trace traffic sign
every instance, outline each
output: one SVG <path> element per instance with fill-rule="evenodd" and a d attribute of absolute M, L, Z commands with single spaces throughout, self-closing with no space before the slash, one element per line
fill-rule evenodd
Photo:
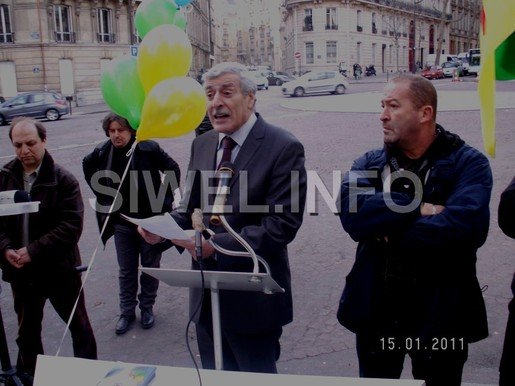
<path fill-rule="evenodd" d="M 296 59 L 300 59 L 301 57 L 301 52 L 297 51 L 294 53 L 294 55 Z"/>
<path fill-rule="evenodd" d="M 136 45 L 132 45 L 130 46 L 131 56 L 137 56 L 138 54 L 138 46 Z"/>

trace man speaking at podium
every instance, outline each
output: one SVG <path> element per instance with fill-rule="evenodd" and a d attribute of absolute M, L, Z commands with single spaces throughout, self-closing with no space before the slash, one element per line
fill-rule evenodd
<path fill-rule="evenodd" d="M 83 203 L 78 182 L 72 174 L 55 163 L 46 149 L 46 130 L 41 123 L 29 118 L 20 118 L 12 122 L 9 133 L 17 158 L 6 164 L 0 171 L 0 191 L 11 190 L 24 190 L 30 193 L 32 200 L 40 202 L 39 211 L 28 215 L 21 215 L 0 217 L 0 263 L 3 273 L 3 279 L 11 283 L 14 300 L 14 307 L 18 317 L 18 335 L 17 342 L 19 349 L 17 367 L 23 378 L 29 378 L 34 375 L 37 355 L 44 353 L 41 338 L 41 326 L 45 302 L 48 298 L 59 316 L 67 323 L 78 295 L 79 301 L 70 325 L 73 347 L 75 356 L 90 359 L 97 359 L 96 343 L 85 307 L 83 294 L 79 292 L 81 285 L 80 275 L 74 268 L 81 264 L 77 243 L 82 232 L 83 222 Z M 33 383 L 24 380 L 25 385 Z"/>
<path fill-rule="evenodd" d="M 233 171 L 224 211 L 229 225 L 270 265 L 272 278 L 285 289 L 285 293 L 269 295 L 261 293 L 238 291 L 220 291 L 220 306 L 224 370 L 277 373 L 276 362 L 280 354 L 279 339 L 282 333 L 282 327 L 292 321 L 292 298 L 287 246 L 294 238 L 302 222 L 306 192 L 306 177 L 303 146 L 292 134 L 265 122 L 261 116 L 254 111 L 256 100 L 256 84 L 245 75 L 245 67 L 235 63 L 220 63 L 206 73 L 204 86 L 208 102 L 207 112 L 214 129 L 196 138 L 192 145 L 189 171 L 199 174 L 215 170 L 228 162 Z M 204 294 L 202 309 L 195 319 L 198 344 L 203 368 L 215 369 L 210 299 L 208 291 Z M 233 257 L 216 252 L 212 246 L 204 240 L 202 245 L 203 267 L 208 270 L 252 272 L 252 259 L 245 257 Z M 191 229 L 191 211 L 206 201 L 205 192 L 207 187 L 200 183 L 187 182 L 181 208 L 172 213 L 177 222 L 185 229 Z M 227 250 L 242 250 L 241 246 L 222 226 L 212 226 L 214 242 Z M 201 290 L 192 290 L 190 296 L 190 312 L 194 311 L 201 299 Z M 174 240 L 175 245 L 185 248 L 195 257 L 194 241 L 181 242 Z M 163 240 L 158 236 L 141 231 L 147 241 L 156 243 Z M 199 269 L 198 262 L 193 260 L 193 269 Z"/>

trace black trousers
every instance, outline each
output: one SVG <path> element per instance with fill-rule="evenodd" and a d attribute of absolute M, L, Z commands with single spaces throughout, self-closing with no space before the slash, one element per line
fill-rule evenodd
<path fill-rule="evenodd" d="M 52 288 L 41 289 L 38 285 L 23 283 L 11 283 L 14 300 L 14 307 L 18 320 L 18 336 L 16 341 L 19 349 L 17 363 L 17 368 L 22 371 L 33 375 L 35 371 L 37 355 L 44 353 L 41 337 L 43 314 L 45 304 L 48 299 L 65 324 L 68 320 L 80 290 L 81 282 L 79 273 L 72 271 L 69 277 L 64 277 L 52 284 Z M 83 294 L 81 292 L 75 312 L 70 325 L 70 329 L 74 354 L 77 357 L 89 359 L 97 359 L 97 348 L 92 328 L 86 311 Z"/>
<path fill-rule="evenodd" d="M 403 362 L 407 353 L 412 359 L 412 374 L 415 379 L 425 380 L 427 386 L 459 386 L 461 382 L 463 367 L 468 355 L 468 344 L 455 340 L 453 344 L 442 339 L 438 341 L 434 340 L 436 350 L 432 350 L 417 341 L 397 337 L 356 335 L 360 377 L 367 378 L 376 378 L 399 379 L 403 369 Z"/>
<path fill-rule="evenodd" d="M 239 371 L 263 373 L 277 373 L 276 362 L 280 355 L 280 345 L 279 340 L 282 333 L 282 327 L 269 332 L 256 334 L 243 334 L 235 333 L 224 330 L 222 325 L 223 369 L 229 371 Z M 197 339 L 203 369 L 215 369 L 214 345 L 212 327 L 212 323 L 196 323 L 196 330 Z"/>

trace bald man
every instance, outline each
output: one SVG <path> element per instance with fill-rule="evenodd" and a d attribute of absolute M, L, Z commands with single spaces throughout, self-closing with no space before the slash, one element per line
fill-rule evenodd
<path fill-rule="evenodd" d="M 75 268 L 82 263 L 77 245 L 83 229 L 83 202 L 78 182 L 72 174 L 55 163 L 46 149 L 46 129 L 39 121 L 23 117 L 13 121 L 8 132 L 17 157 L 5 165 L 0 171 L 0 191 L 13 190 L 24 190 L 30 193 L 32 201 L 40 201 L 39 211 L 28 215 L 0 217 L 0 263 L 3 273 L 3 279 L 11 284 L 15 309 L 18 319 L 18 332 L 17 343 L 19 348 L 17 366 L 19 373 L 26 378 L 25 384 L 30 384 L 35 371 L 37 355 L 42 354 L 41 327 L 45 302 L 47 298 L 64 322 L 68 321 L 75 302 L 79 298 L 70 326 L 75 356 L 90 359 L 97 359 L 96 343 L 86 310 L 81 285 L 80 275 Z"/>

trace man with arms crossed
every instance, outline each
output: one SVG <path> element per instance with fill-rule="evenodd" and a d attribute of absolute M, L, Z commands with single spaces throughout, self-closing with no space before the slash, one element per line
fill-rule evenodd
<path fill-rule="evenodd" d="M 357 335 L 357 350 L 361 377 L 400 378 L 405 354 L 411 356 L 413 377 L 427 381 L 427 385 L 459 385 L 467 356 L 468 344 L 485 338 L 488 334 L 485 306 L 476 274 L 476 251 L 486 240 L 489 224 L 489 203 L 492 186 L 491 168 L 485 156 L 436 123 L 437 93 L 431 82 L 419 76 L 409 75 L 393 79 L 385 88 L 380 119 L 383 127 L 384 148 L 368 152 L 355 161 L 341 187 L 341 221 L 344 228 L 358 244 L 355 264 L 347 278 L 338 313 L 339 322 Z"/>

